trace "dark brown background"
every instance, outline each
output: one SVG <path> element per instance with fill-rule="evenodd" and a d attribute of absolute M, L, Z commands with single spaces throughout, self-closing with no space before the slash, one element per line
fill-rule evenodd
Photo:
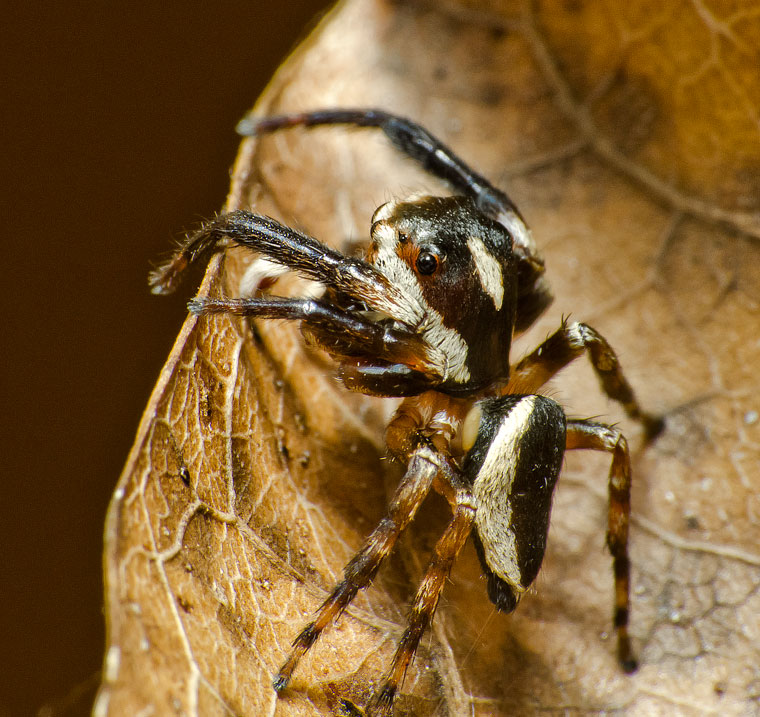
<path fill-rule="evenodd" d="M 145 282 L 149 264 L 168 248 L 172 238 L 222 206 L 237 142 L 233 126 L 258 95 L 275 68 L 320 10 L 330 4 L 323 0 L 286 3 L 242 2 L 105 5 L 93 2 L 28 4 L 6 13 L 3 56 L 2 149 L 4 256 L 2 278 L 2 456 L 0 460 L 0 548 L 4 560 L 0 572 L 0 715 L 31 714 L 87 682 L 99 668 L 103 641 L 101 557 L 102 528 L 107 501 L 127 454 L 144 404 L 182 321 L 189 288 L 171 301 L 150 296 Z M 55 714 L 70 714 L 59 701 Z"/>

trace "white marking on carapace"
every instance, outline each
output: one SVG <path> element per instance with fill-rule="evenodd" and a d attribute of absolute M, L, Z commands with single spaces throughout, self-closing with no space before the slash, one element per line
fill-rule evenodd
<path fill-rule="evenodd" d="M 482 240 L 478 237 L 470 237 L 467 241 L 467 245 L 474 260 L 482 288 L 492 299 L 497 312 L 502 307 L 504 291 L 503 280 L 503 273 L 498 262 L 488 250 Z"/>
<path fill-rule="evenodd" d="M 521 571 L 519 565 L 515 533 L 511 525 L 512 515 L 512 505 L 510 497 L 518 464 L 521 441 L 528 429 L 530 416 L 534 410 L 536 396 L 526 396 L 517 403 L 502 421 L 490 445 L 483 463 L 475 479 L 472 490 L 477 502 L 476 524 L 483 547 L 487 564 L 496 575 L 507 582 L 517 594 L 524 592 L 528 587 L 521 584 Z"/>
<path fill-rule="evenodd" d="M 388 308 L 382 309 L 395 319 L 411 326 L 416 326 L 423 321 L 426 309 L 426 304 L 423 298 L 416 278 L 409 268 L 398 256 L 395 251 L 397 240 L 395 230 L 388 224 L 381 221 L 373 224 L 372 238 L 376 245 L 377 250 L 374 257 L 374 266 L 407 300 L 402 304 L 393 297 L 387 297 L 386 301 Z"/>
<path fill-rule="evenodd" d="M 387 223 L 381 221 L 374 224 L 372 237 L 377 247 L 374 263 L 375 267 L 397 288 L 406 300 L 402 305 L 395 301 L 385 311 L 399 321 L 415 328 L 432 348 L 431 356 L 433 367 L 445 381 L 451 379 L 462 384 L 470 379 L 470 373 L 467 367 L 468 346 L 458 332 L 444 325 L 442 315 L 426 302 L 416 276 L 412 270 L 396 253 L 397 239 L 395 230 Z"/>

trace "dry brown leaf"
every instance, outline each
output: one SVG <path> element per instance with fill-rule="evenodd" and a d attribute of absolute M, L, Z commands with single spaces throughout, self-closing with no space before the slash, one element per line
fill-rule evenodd
<path fill-rule="evenodd" d="M 760 132 L 760 13 L 755 2 L 489 2 L 407 3 L 355 0 L 341 4 L 283 66 L 256 107 L 260 113 L 327 107 L 379 106 L 418 119 L 486 175 L 506 187 L 534 229 L 557 299 L 547 314 L 514 350 L 515 357 L 540 341 L 567 313 L 589 322 L 612 341 L 645 407 L 668 414 L 667 430 L 653 447 L 635 454 L 632 633 L 643 665 L 633 677 L 618 670 L 611 635 L 612 565 L 604 547 L 606 458 L 570 455 L 556 498 L 547 559 L 536 587 L 511 617 L 493 611 L 471 548 L 461 557 L 398 703 L 399 715 L 480 715 L 618 713 L 634 715 L 760 714 L 760 381 Z M 449 510 L 434 497 L 379 577 L 301 664 L 289 690 L 278 700 L 270 681 L 299 630 L 341 574 L 341 568 L 380 516 L 399 469 L 383 461 L 382 427 L 393 404 L 349 394 L 336 383 L 321 357 L 305 353 L 296 326 L 272 323 L 250 324 L 223 318 L 188 318 L 144 415 L 133 450 L 113 497 L 106 528 L 108 647 L 96 714 L 330 715 L 341 697 L 363 704 L 387 666 L 418 577 Z M 227 208 L 249 206 L 351 251 L 367 234 L 371 211 L 390 195 L 445 189 L 401 159 L 373 132 L 323 129 L 243 142 Z M 621 424 L 636 446 L 641 433 L 602 397 L 584 359 L 554 382 L 553 393 L 572 415 L 602 415 Z M 234 295 L 247 255 L 230 252 L 224 290 Z M 218 291 L 220 261 L 213 262 L 201 291 Z"/>

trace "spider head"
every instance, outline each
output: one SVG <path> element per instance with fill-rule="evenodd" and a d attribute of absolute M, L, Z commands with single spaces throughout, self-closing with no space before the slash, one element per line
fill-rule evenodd
<path fill-rule="evenodd" d="M 425 197 L 402 202 L 389 202 L 379 207 L 372 219 L 372 243 L 366 259 L 409 299 L 410 315 L 419 313 L 417 306 L 422 308 L 422 320 L 417 320 L 413 328 L 442 355 L 445 366 L 444 381 L 439 389 L 449 393 L 468 392 L 509 375 L 509 351 L 515 319 L 517 290 L 516 263 L 513 255 L 511 238 L 506 228 L 479 211 L 469 198 L 455 197 Z"/>

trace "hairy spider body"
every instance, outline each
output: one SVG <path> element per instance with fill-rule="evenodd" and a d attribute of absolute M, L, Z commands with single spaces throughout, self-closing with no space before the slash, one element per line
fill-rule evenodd
<path fill-rule="evenodd" d="M 404 397 L 386 431 L 386 446 L 407 468 L 388 507 L 387 514 L 345 568 L 343 578 L 294 641 L 292 651 L 273 681 L 276 691 L 284 690 L 301 657 L 371 580 L 432 488 L 443 494 L 454 514 L 439 541 L 411 607 L 408 626 L 400 641 L 385 682 L 369 706 L 370 714 L 388 714 L 423 633 L 430 623 L 453 562 L 471 533 L 487 580 L 488 596 L 501 611 L 512 612 L 538 573 L 545 552 L 552 498 L 565 450 L 580 448 L 611 452 L 607 540 L 613 559 L 618 660 L 627 672 L 636 668 L 627 633 L 629 594 L 628 526 L 630 509 L 630 461 L 626 441 L 618 429 L 584 420 L 568 420 L 559 404 L 537 393 L 548 379 L 585 351 L 606 394 L 642 423 L 649 439 L 661 429 L 661 421 L 641 410 L 609 344 L 586 324 L 564 324 L 533 352 L 511 367 L 508 355 L 513 334 L 527 329 L 551 302 L 542 261 L 522 217 L 507 196 L 474 171 L 419 125 L 379 110 L 330 110 L 245 120 L 238 127 L 242 134 L 259 135 L 290 127 L 338 124 L 381 128 L 396 148 L 458 191 L 451 197 L 417 197 L 380 206 L 371 220 L 371 241 L 365 260 L 347 257 L 314 239 L 269 219 L 241 209 L 218 217 L 187 238 L 171 260 L 150 276 L 154 293 L 171 292 L 189 264 L 207 259 L 225 240 L 259 253 L 265 260 L 324 284 L 326 292 L 321 299 L 284 298 L 263 293 L 237 299 L 198 297 L 188 304 L 195 314 L 228 313 L 251 317 L 299 320 L 304 336 L 336 359 L 338 375 L 347 388 L 371 395 Z"/>

